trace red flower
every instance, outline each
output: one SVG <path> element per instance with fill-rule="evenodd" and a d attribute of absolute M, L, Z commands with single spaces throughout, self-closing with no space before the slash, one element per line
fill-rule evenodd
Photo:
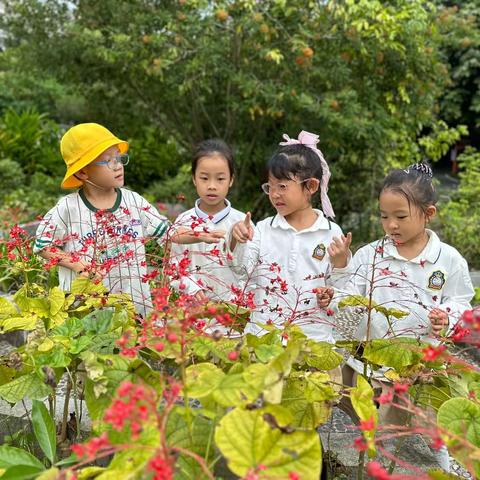
<path fill-rule="evenodd" d="M 289 476 L 288 479 L 291 480 L 300 480 L 300 476 L 295 472 L 289 472 Z"/>
<path fill-rule="evenodd" d="M 358 451 L 364 451 L 368 449 L 368 446 L 364 439 L 362 437 L 358 437 L 354 439 L 354 448 Z"/>
<path fill-rule="evenodd" d="M 373 417 L 369 418 L 371 419 L 365 420 L 360 420 L 360 430 L 365 431 L 370 431 L 375 429 L 375 421 Z"/>
<path fill-rule="evenodd" d="M 410 385 L 405 383 L 395 383 L 394 385 L 394 389 L 397 394 L 402 394 L 407 392 L 409 388 Z"/>
<path fill-rule="evenodd" d="M 377 399 L 378 403 L 381 404 L 387 404 L 392 402 L 393 398 L 393 391 L 391 390 L 387 391 L 389 392 L 380 395 Z"/>
<path fill-rule="evenodd" d="M 428 347 L 422 350 L 423 354 L 423 360 L 428 361 L 433 361 L 446 350 L 446 346 L 442 345 L 435 347 L 431 345 L 428 346 Z"/>
<path fill-rule="evenodd" d="M 437 450 L 438 450 L 444 446 L 444 443 L 440 437 L 436 437 L 431 444 L 431 448 Z"/>
<path fill-rule="evenodd" d="M 232 361 L 236 361 L 237 360 L 239 356 L 239 352 L 237 351 L 232 351 L 228 353 L 228 359 Z"/>
<path fill-rule="evenodd" d="M 374 462 L 370 462 L 367 464 L 367 468 L 366 470 L 368 475 L 375 479 L 380 480 L 387 480 L 393 477 L 383 468 L 379 462 L 372 461 Z"/>

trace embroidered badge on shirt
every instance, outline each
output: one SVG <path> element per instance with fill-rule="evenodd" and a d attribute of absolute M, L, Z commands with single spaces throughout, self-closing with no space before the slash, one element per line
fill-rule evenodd
<path fill-rule="evenodd" d="M 324 244 L 323 243 L 316 246 L 313 252 L 312 257 L 319 260 L 323 260 L 323 259 L 325 256 L 326 252 L 326 248 Z"/>
<path fill-rule="evenodd" d="M 440 290 L 442 289 L 444 284 L 445 284 L 445 274 L 438 270 L 433 272 L 429 278 L 428 285 L 428 289 Z"/>

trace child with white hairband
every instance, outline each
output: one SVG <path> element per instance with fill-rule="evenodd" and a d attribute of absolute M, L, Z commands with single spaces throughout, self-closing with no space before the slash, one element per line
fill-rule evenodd
<path fill-rule="evenodd" d="M 344 238 L 340 227 L 329 219 L 335 216 L 327 194 L 330 175 L 329 168 L 321 152 L 316 146 L 319 140 L 317 135 L 302 130 L 297 139 L 291 139 L 286 135 L 278 150 L 267 163 L 268 181 L 261 186 L 278 214 L 252 225 L 249 212 L 244 220 L 235 224 L 230 231 L 228 243 L 232 254 L 231 266 L 237 273 L 246 275 L 254 289 L 256 306 L 245 332 L 260 335 L 267 333 L 261 324 L 275 324 L 280 326 L 292 323 L 299 325 L 308 337 L 320 341 L 333 342 L 332 313 L 327 307 L 334 291 L 325 287 L 325 277 L 331 268 L 327 250 L 334 237 Z M 312 199 L 319 190 L 322 210 L 312 208 Z"/>

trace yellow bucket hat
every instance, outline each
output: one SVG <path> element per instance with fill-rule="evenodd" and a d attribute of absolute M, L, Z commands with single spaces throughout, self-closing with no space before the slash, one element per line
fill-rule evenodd
<path fill-rule="evenodd" d="M 61 139 L 60 148 L 62 156 L 67 166 L 67 171 L 61 185 L 64 189 L 80 187 L 83 182 L 74 176 L 75 174 L 94 160 L 107 149 L 116 145 L 122 154 L 128 152 L 128 143 L 119 139 L 103 126 L 95 123 L 85 123 L 76 125 L 68 130 Z"/>

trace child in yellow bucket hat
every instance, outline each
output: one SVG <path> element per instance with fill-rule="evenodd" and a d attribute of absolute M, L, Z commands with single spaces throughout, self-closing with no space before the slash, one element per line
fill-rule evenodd
<path fill-rule="evenodd" d="M 73 280 L 79 275 L 89 276 L 103 283 L 111 293 L 127 293 L 131 295 L 138 313 L 145 315 L 151 307 L 151 298 L 147 273 L 144 242 L 146 238 L 154 238 L 160 243 L 169 239 L 177 243 L 218 242 L 224 232 L 214 231 L 195 236 L 187 228 L 170 235 L 169 223 L 149 202 L 136 192 L 124 188 L 124 167 L 129 163 L 128 143 L 118 138 L 106 128 L 96 123 L 83 123 L 70 128 L 61 139 L 60 148 L 67 170 L 61 186 L 65 188 L 79 188 L 75 192 L 65 196 L 45 215 L 37 230 L 34 251 L 46 259 L 50 265 L 58 264 L 60 288 L 69 292 Z"/>

